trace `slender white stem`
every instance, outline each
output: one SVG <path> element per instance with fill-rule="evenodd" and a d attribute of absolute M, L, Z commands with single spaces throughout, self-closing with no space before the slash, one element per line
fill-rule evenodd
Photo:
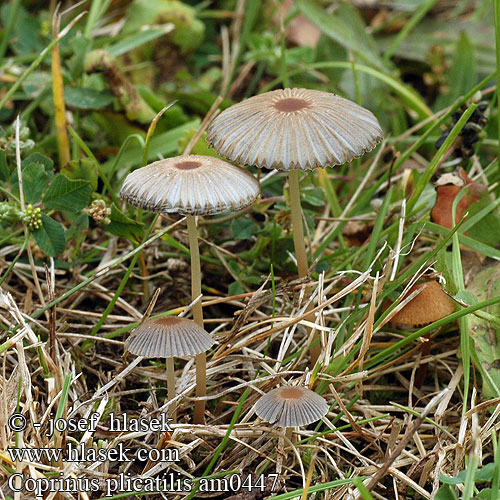
<path fill-rule="evenodd" d="M 302 219 L 302 213 L 300 199 L 299 174 L 299 170 L 291 170 L 288 175 L 288 178 L 290 190 L 290 200 L 292 220 L 293 234 L 294 244 L 297 261 L 298 271 L 299 277 L 305 277 L 308 271 L 308 267 Z"/>
<path fill-rule="evenodd" d="M 195 216 L 189 215 L 186 217 L 187 221 L 188 234 L 191 258 L 191 281 L 192 301 L 201 295 L 201 271 L 198 241 L 198 235 Z M 196 356 L 196 397 L 202 397 L 206 395 L 206 354 L 202 353 Z M 204 424 L 205 400 L 199 400 L 195 402 L 193 421 L 196 424 Z M 203 320 L 202 303 L 200 299 L 193 307 L 193 317 L 195 322 L 203 328 Z"/>
<path fill-rule="evenodd" d="M 294 244 L 297 261 L 298 270 L 298 274 L 300 278 L 307 276 L 308 271 L 308 267 L 302 218 L 302 213 L 300 199 L 299 170 L 291 170 L 288 175 L 290 191 L 290 201 L 292 217 L 292 223 Z M 321 352 L 321 343 L 317 342 L 310 347 L 311 367 L 313 368 Z M 319 336 L 316 332 L 312 340 L 313 342 L 319 340 Z M 309 291 L 306 290 L 305 298 L 309 297 Z M 314 308 L 312 303 L 311 303 L 307 310 Z M 312 317 L 307 317 L 307 320 L 314 321 Z M 309 335 L 310 328 L 307 332 Z"/>
<path fill-rule="evenodd" d="M 166 360 L 167 385 L 168 394 L 167 398 L 169 401 L 175 398 L 175 379 L 174 358 L 169 356 Z M 176 422 L 176 403 L 172 403 L 169 408 L 169 417 L 172 418 L 174 423 Z"/>

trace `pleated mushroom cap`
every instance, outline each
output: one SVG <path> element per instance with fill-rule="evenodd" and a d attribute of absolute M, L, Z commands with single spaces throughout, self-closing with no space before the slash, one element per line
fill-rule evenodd
<path fill-rule="evenodd" d="M 159 358 L 193 356 L 206 351 L 214 344 L 212 337 L 202 328 L 193 321 L 184 318 L 174 317 L 157 317 L 159 318 L 148 319 L 138 326 L 126 340 L 125 345 L 127 350 L 136 355 L 150 358 L 155 357 Z"/>
<path fill-rule="evenodd" d="M 211 215 L 238 210 L 252 204 L 260 192 L 257 180 L 248 172 L 217 158 L 199 155 L 189 155 L 170 158 L 158 161 L 134 171 L 127 176 L 120 192 L 120 197 L 131 204 L 150 211 L 164 213 L 176 212 L 185 215 Z"/>
<path fill-rule="evenodd" d="M 454 312 L 456 308 L 453 302 L 443 290 L 440 284 L 434 280 L 412 286 L 408 291 L 407 295 L 418 289 L 425 287 L 422 291 L 397 313 L 390 321 L 398 326 L 407 327 L 415 327 L 424 326 L 440 319 Z"/>
<path fill-rule="evenodd" d="M 282 170 L 304 170 L 341 164 L 349 162 L 374 148 L 383 138 L 383 133 L 377 119 L 371 112 L 351 101 L 331 93 L 308 89 L 287 88 L 264 93 L 247 99 L 228 108 L 212 121 L 207 131 L 207 140 L 220 155 L 240 164 Z"/>
<path fill-rule="evenodd" d="M 328 406 L 324 398 L 305 387 L 292 387 L 286 386 L 274 389 L 260 398 L 255 404 L 254 409 L 257 415 L 266 422 L 275 423 L 279 426 L 284 427 L 294 427 L 307 425 L 320 419 L 328 412 Z"/>

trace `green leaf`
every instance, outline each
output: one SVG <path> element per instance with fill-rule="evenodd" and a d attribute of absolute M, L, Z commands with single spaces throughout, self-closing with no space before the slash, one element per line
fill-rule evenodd
<path fill-rule="evenodd" d="M 77 215 L 73 221 L 69 228 L 67 229 L 66 234 L 66 240 L 68 241 L 73 238 L 79 239 L 82 235 L 88 228 L 89 224 L 89 216 L 84 213 Z"/>
<path fill-rule="evenodd" d="M 11 37 L 10 45 L 13 51 L 19 55 L 38 54 L 43 50 L 44 46 L 40 38 L 41 31 L 40 26 L 40 22 L 34 15 L 30 15 L 26 9 L 20 7 L 17 12 L 13 30 Z M 11 9 L 15 7 L 13 2 L 2 2 L 2 7 L 0 12 L 3 26 L 5 26 Z"/>
<path fill-rule="evenodd" d="M 468 207 L 469 219 L 464 225 L 464 231 L 467 235 L 476 240 L 486 244 L 492 247 L 496 247 L 500 241 L 500 216 L 498 207 L 494 205 L 499 203 L 498 199 L 492 204 L 489 193 L 486 190 L 481 193 L 479 200 L 473 203 Z M 471 225 L 469 222 L 476 214 L 480 218 Z M 484 212 L 488 212 L 483 217 Z"/>
<path fill-rule="evenodd" d="M 69 164 L 62 168 L 61 172 L 71 180 L 84 180 L 89 182 L 92 188 L 92 191 L 96 191 L 98 183 L 98 172 L 94 161 L 88 158 L 80 158 L 82 159 L 70 161 Z"/>
<path fill-rule="evenodd" d="M 185 112 L 181 106 L 177 104 L 174 104 L 168 109 L 163 114 L 160 121 L 157 125 L 157 132 L 162 125 L 164 130 L 170 130 L 187 122 L 191 119 Z M 143 84 L 137 84 L 137 90 L 146 103 L 156 112 L 160 111 L 169 104 L 165 97 L 159 94 L 151 88 Z"/>
<path fill-rule="evenodd" d="M 168 25 L 160 29 L 148 29 L 134 34 L 108 47 L 107 50 L 113 57 L 117 57 L 144 44 L 162 36 L 171 31 L 171 27 Z"/>
<path fill-rule="evenodd" d="M 231 230 L 235 239 L 238 240 L 252 239 L 252 235 L 253 236 L 257 230 L 257 226 L 253 220 L 245 217 L 240 217 L 233 220 L 231 224 Z"/>
<path fill-rule="evenodd" d="M 500 251 L 495 248 L 469 237 L 459 233 L 459 242 L 463 245 L 493 259 L 500 260 Z M 425 228 L 430 231 L 438 235 L 445 236 L 449 235 L 449 229 L 434 223 L 425 220 Z"/>
<path fill-rule="evenodd" d="M 70 226 L 66 232 L 66 239 L 68 242 L 74 238 L 74 242 L 71 242 L 70 246 L 71 250 L 70 255 L 71 260 L 75 259 L 81 254 L 82 250 L 82 244 L 85 239 L 89 225 L 89 216 L 83 213 L 77 215 Z"/>
<path fill-rule="evenodd" d="M 478 299 L 476 295 L 470 291 L 466 290 L 460 290 L 455 296 L 456 299 L 470 306 L 474 305 L 478 303 Z"/>
<path fill-rule="evenodd" d="M 34 71 L 31 75 L 26 78 L 22 85 L 22 87 L 25 93 L 29 98 L 33 99 L 39 96 L 46 90 L 51 86 L 52 77 L 50 73 L 45 71 Z"/>
<path fill-rule="evenodd" d="M 152 138 L 149 152 L 148 161 L 156 161 L 159 154 L 166 157 L 178 154 L 178 142 L 186 131 L 194 127 L 198 127 L 200 123 L 198 119 L 175 128 L 167 132 L 156 135 Z M 141 164 L 143 152 L 143 147 L 132 147 L 125 151 L 120 161 L 120 169 L 127 170 L 134 166 Z M 104 171 L 108 171 L 114 163 L 113 158 L 102 165 Z"/>
<path fill-rule="evenodd" d="M 62 174 L 58 174 L 52 182 L 43 199 L 43 203 L 47 208 L 63 210 L 68 210 L 74 212 L 78 212 L 88 204 L 91 194 L 91 187 L 89 182 L 81 180 L 72 181 Z"/>
<path fill-rule="evenodd" d="M 55 257 L 64 251 L 65 247 L 65 236 L 64 229 L 62 225 L 45 214 L 42 213 L 42 224 L 40 228 L 33 232 L 33 235 L 40 249 L 50 256 Z"/>
<path fill-rule="evenodd" d="M 0 151 L 0 180 L 3 181 L 7 181 L 9 178 L 9 172 L 6 159 L 6 155 L 5 151 L 1 150 Z"/>
<path fill-rule="evenodd" d="M 83 74 L 84 66 L 84 59 L 86 55 L 91 49 L 93 41 L 86 38 L 81 33 L 77 33 L 72 39 L 68 40 L 68 44 L 71 48 L 73 55 L 69 61 L 66 61 L 68 67 L 70 71 L 72 81 L 76 81 Z"/>
<path fill-rule="evenodd" d="M 27 182 L 24 178 L 26 169 L 31 165 L 37 165 L 46 172 L 47 176 L 47 182 L 53 177 L 53 161 L 49 158 L 43 155 L 38 153 L 34 153 L 29 156 L 24 160 L 22 162 L 21 166 L 23 174 L 23 183 Z M 19 192 L 19 184 L 17 172 L 17 169 L 14 169 L 10 174 L 10 182 L 13 190 Z M 33 171 L 31 168 L 29 175 L 33 175 Z M 35 201 L 35 202 L 39 201 L 39 196 Z M 24 186 L 25 194 L 26 192 L 26 186 Z"/>
<path fill-rule="evenodd" d="M 49 176 L 52 177 L 54 172 L 54 163 L 52 159 L 42 154 L 38 153 L 33 153 L 26 158 L 22 162 L 22 169 L 33 163 L 37 163 L 43 165 L 44 169 Z"/>
<path fill-rule="evenodd" d="M 458 500 L 458 498 L 451 487 L 447 484 L 440 488 L 436 494 L 435 499 L 436 500 Z M 441 476 L 441 481 L 443 477 L 444 476 Z"/>
<path fill-rule="evenodd" d="M 491 488 L 487 488 L 482 490 L 478 493 L 477 498 L 485 500 L 490 500 L 495 497 L 493 497 L 493 491 Z"/>
<path fill-rule="evenodd" d="M 476 473 L 474 477 L 476 482 L 477 481 L 492 481 L 495 470 L 495 464 L 491 462 L 491 463 L 486 464 L 485 466 L 480 469 L 476 471 Z"/>
<path fill-rule="evenodd" d="M 300 194 L 303 201 L 311 205 L 316 206 L 323 206 L 325 203 L 325 197 L 324 192 L 322 188 L 310 185 L 303 188 Z"/>
<path fill-rule="evenodd" d="M 442 474 L 440 476 L 440 481 L 445 484 L 450 485 L 455 485 L 464 483 L 466 474 L 466 470 L 459 472 L 458 476 L 454 477 L 447 476 Z"/>
<path fill-rule="evenodd" d="M 471 314 L 468 318 L 469 332 L 474 344 L 474 353 L 473 360 L 483 375 L 483 393 L 485 398 L 491 398 L 500 396 L 500 327 L 487 317 Z M 476 296 L 480 302 L 500 295 L 500 262 L 488 267 L 478 273 L 467 287 L 468 291 Z M 491 315 L 494 319 L 500 317 L 500 305 L 496 304 L 487 308 L 484 312 Z"/>
<path fill-rule="evenodd" d="M 23 185 L 26 203 L 32 204 L 39 202 L 44 191 L 48 185 L 49 177 L 42 164 L 40 163 L 29 163 L 23 170 Z"/>
<path fill-rule="evenodd" d="M 126 21 L 123 31 L 127 33 L 139 31 L 144 25 L 173 23 L 175 27 L 173 31 L 167 35 L 169 41 L 171 41 L 180 48 L 182 53 L 192 50 L 202 42 L 204 35 L 205 25 L 196 17 L 197 12 L 193 7 L 177 0 L 171 0 L 167 2 L 160 0 L 134 0 L 127 9 Z"/>
<path fill-rule="evenodd" d="M 101 91 L 90 88 L 80 88 L 66 87 L 64 93 L 66 102 L 69 106 L 80 109 L 100 109 L 105 107 L 112 103 L 113 99 L 113 95 L 110 91 L 106 90 Z"/>
<path fill-rule="evenodd" d="M 191 153 L 192 154 L 217 157 L 217 158 L 221 158 L 210 145 L 206 142 L 206 132 L 204 132 L 199 138 L 192 148 Z M 178 144 L 178 153 L 181 154 L 198 131 L 198 127 L 193 127 L 192 129 L 185 132 L 184 136 L 179 139 Z"/>
<path fill-rule="evenodd" d="M 388 69 L 387 64 L 380 56 L 378 47 L 374 40 L 367 32 L 363 21 L 356 9 L 345 2 L 341 2 L 337 10 L 333 13 L 328 13 L 325 9 L 321 7 L 313 0 L 297 0 L 296 4 L 305 16 L 313 23 L 326 35 L 334 40 L 349 51 L 353 52 L 355 56 L 370 66 L 375 67 L 383 71 Z"/>
<path fill-rule="evenodd" d="M 229 296 L 238 295 L 244 293 L 244 290 L 242 286 L 239 282 L 235 281 L 236 282 L 231 283 L 228 288 L 228 294 Z"/>
<path fill-rule="evenodd" d="M 328 262 L 324 261 L 320 261 L 316 264 L 315 269 L 315 270 L 319 275 L 319 273 L 328 271 L 330 269 L 330 265 Z"/>
<path fill-rule="evenodd" d="M 112 208 L 112 212 L 110 217 L 111 223 L 106 226 L 107 229 L 111 234 L 129 239 L 138 241 L 142 239 L 144 234 L 143 225 L 128 217 L 118 208 L 113 203 Z"/>
<path fill-rule="evenodd" d="M 474 46 L 465 32 L 462 32 L 456 45 L 454 53 L 455 55 L 453 62 L 446 74 L 446 78 L 448 82 L 448 92 L 442 93 L 436 101 L 435 109 L 441 109 L 451 104 L 459 97 L 467 93 L 478 81 L 478 77 L 474 51 Z"/>

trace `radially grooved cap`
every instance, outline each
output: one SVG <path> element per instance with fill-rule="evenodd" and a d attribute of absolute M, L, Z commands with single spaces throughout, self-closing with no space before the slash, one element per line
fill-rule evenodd
<path fill-rule="evenodd" d="M 120 197 L 131 204 L 150 211 L 164 213 L 179 213 L 183 215 L 211 215 L 238 210 L 252 204 L 259 195 L 259 186 L 257 180 L 248 172 L 241 168 L 214 157 L 198 155 L 188 155 L 169 158 L 158 161 L 134 171 L 127 176 L 120 192 Z"/>
<path fill-rule="evenodd" d="M 146 320 L 135 329 L 125 342 L 125 346 L 128 351 L 136 355 L 150 358 L 155 357 L 159 358 L 193 356 L 206 351 L 214 344 L 214 341 L 208 332 L 193 321 L 185 318 L 173 317 L 158 317 Z"/>
<path fill-rule="evenodd" d="M 255 404 L 254 409 L 257 415 L 266 422 L 275 423 L 279 426 L 284 427 L 294 427 L 307 425 L 321 419 L 328 411 L 328 406 L 324 398 L 307 388 L 298 386 L 284 386 L 272 390 L 260 398 Z"/>
<path fill-rule="evenodd" d="M 212 121 L 207 130 L 207 140 L 221 156 L 243 165 L 253 165 L 270 169 L 287 170 L 299 169 L 304 170 L 347 163 L 373 149 L 383 139 L 383 132 L 375 116 L 368 110 L 349 100 L 328 92 L 308 89 L 287 88 L 268 92 L 249 98 L 226 109 Z"/>

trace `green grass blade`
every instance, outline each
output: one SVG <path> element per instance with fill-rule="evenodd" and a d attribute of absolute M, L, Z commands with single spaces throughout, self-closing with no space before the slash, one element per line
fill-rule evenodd
<path fill-rule="evenodd" d="M 13 0 L 10 10 L 8 19 L 3 31 L 1 40 L 0 45 L 0 63 L 4 63 L 3 62 L 4 57 L 7 50 L 8 44 L 11 39 L 11 35 L 13 28 L 15 24 L 18 11 L 21 4 L 21 0 Z"/>
<path fill-rule="evenodd" d="M 122 156 L 126 150 L 127 147 L 134 139 L 138 141 L 141 148 L 144 148 L 145 143 L 143 137 L 138 134 L 131 134 L 125 139 L 113 163 L 109 172 L 109 179 L 112 179 L 116 168 L 120 162 Z M 105 194 L 105 191 L 102 192 Z"/>
<path fill-rule="evenodd" d="M 251 388 L 247 387 L 244 392 L 240 399 L 237 407 L 234 413 L 225 435 L 215 452 L 204 472 L 203 477 L 207 477 L 210 472 L 214 466 L 222 452 L 225 450 L 229 441 L 229 437 L 238 419 L 242 409 L 243 405 L 247 398 L 250 393 L 250 389 Z M 198 489 L 198 485 L 195 485 L 192 491 L 186 500 L 192 500 L 195 496 Z"/>
<path fill-rule="evenodd" d="M 54 39 L 42 50 L 38 56 L 32 63 L 8 90 L 0 101 L 0 109 L 3 109 L 4 106 L 19 88 L 22 84 L 33 72 L 51 52 L 54 47 L 68 34 L 71 29 L 85 14 L 85 11 L 79 15 L 71 22 L 59 33 L 58 37 Z"/>
<path fill-rule="evenodd" d="M 356 477 L 353 481 L 354 485 L 356 486 L 360 493 L 363 500 L 374 500 L 373 497 L 365 485 L 360 477 Z"/>
<path fill-rule="evenodd" d="M 427 118 L 433 114 L 432 112 L 417 93 L 410 87 L 402 83 L 393 77 L 382 72 L 374 68 L 364 65 L 349 62 L 320 62 L 306 65 L 302 68 L 298 70 L 290 71 L 288 75 L 290 77 L 301 74 L 308 70 L 322 69 L 331 68 L 352 69 L 353 63 L 357 71 L 365 73 L 377 79 L 386 84 L 394 90 L 396 94 L 414 110 L 417 112 L 421 119 Z M 282 82 L 282 77 L 278 77 L 266 85 L 261 90 L 262 93 L 270 90 L 274 88 Z"/>
<path fill-rule="evenodd" d="M 389 61 L 392 57 L 397 49 L 415 27 L 424 17 L 429 10 L 436 4 L 438 0 L 427 0 L 416 9 L 414 13 L 409 20 L 405 23 L 404 27 L 400 30 L 395 38 L 389 47 L 386 51 L 384 55 L 384 60 Z"/>
<path fill-rule="evenodd" d="M 431 332 L 436 329 L 439 328 L 477 310 L 486 308 L 494 304 L 500 303 L 500 296 L 499 296 L 462 309 L 453 313 L 448 316 L 430 324 L 416 331 L 375 355 L 364 364 L 368 368 L 374 366 L 390 355 L 426 334 Z"/>
<path fill-rule="evenodd" d="M 150 148 L 151 144 L 151 140 L 155 130 L 158 122 L 162 115 L 178 101 L 173 101 L 173 102 L 162 108 L 156 115 L 149 126 L 144 147 L 144 152 L 142 160 L 142 166 L 146 165 L 148 161 Z"/>
<path fill-rule="evenodd" d="M 491 433 L 491 437 L 493 446 L 493 456 L 495 465 L 494 470 L 491 487 L 491 500 L 500 500 L 500 436 L 498 440 L 497 439 L 495 429 L 492 429 Z"/>
<path fill-rule="evenodd" d="M 462 416 L 464 416 L 467 410 L 470 378 L 471 346 L 471 338 L 469 333 L 468 320 L 468 316 L 464 316 L 459 319 L 460 333 L 460 342 L 464 381 L 464 397 L 462 409 Z M 458 232 L 454 232 L 452 240 L 452 274 L 458 292 L 465 291 L 465 285 L 461 259 L 459 238 Z M 453 201 L 452 210 L 452 224 L 455 225 L 456 215 L 456 211 L 459 201 L 467 194 L 468 186 L 460 191 Z"/>
<path fill-rule="evenodd" d="M 494 0 L 495 31 L 496 51 L 496 72 L 497 82 L 500 82 L 500 0 Z M 499 173 L 500 171 L 500 106 L 500 100 L 498 97 L 498 86 L 497 88 L 497 123 L 498 143 L 497 160 Z"/>
<path fill-rule="evenodd" d="M 330 489 L 354 483 L 354 478 L 349 479 L 342 479 L 319 484 L 315 485 L 309 487 L 309 493 L 313 493 L 327 491 L 332 490 Z M 267 500 L 290 500 L 301 496 L 304 490 L 302 489 L 299 489 L 282 494 L 276 496 L 266 497 Z"/>
<path fill-rule="evenodd" d="M 447 137 L 430 162 L 426 169 L 416 183 L 413 193 L 408 201 L 408 205 L 407 209 L 410 217 L 412 215 L 412 211 L 423 192 L 426 187 L 439 166 L 442 160 L 443 155 L 448 151 L 474 111 L 477 107 L 477 103 L 472 103 L 467 109 L 452 129 Z"/>
<path fill-rule="evenodd" d="M 114 190 L 111 185 L 104 171 L 99 162 L 84 141 L 72 127 L 68 125 L 68 130 L 81 148 L 85 153 L 94 163 L 98 171 L 99 175 L 111 198 L 114 203 L 118 208 L 120 205 L 120 201 Z"/>
<path fill-rule="evenodd" d="M 500 250 L 478 241 L 461 233 L 458 236 L 458 238 L 460 243 L 478 252 L 487 257 L 494 258 L 492 259 L 500 260 Z M 422 223 L 425 224 L 425 229 L 429 230 L 438 235 L 445 236 L 449 233 L 449 229 L 432 222 L 426 221 Z M 468 222 L 465 218 L 463 222 Z"/>

